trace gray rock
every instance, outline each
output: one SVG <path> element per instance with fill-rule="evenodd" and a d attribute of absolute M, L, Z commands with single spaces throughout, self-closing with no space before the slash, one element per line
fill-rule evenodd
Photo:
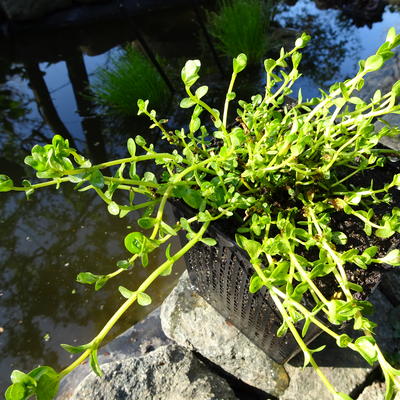
<path fill-rule="evenodd" d="M 221 378 L 208 370 L 206 366 L 194 356 L 194 354 L 176 345 L 166 345 L 141 357 L 127 359 L 106 364 L 102 368 L 105 375 L 100 378 L 91 373 L 75 390 L 72 400 L 187 400 L 233 400 L 237 399 L 228 384 Z"/>
<path fill-rule="evenodd" d="M 328 335 L 323 334 L 310 345 L 311 348 L 317 348 L 323 345 L 327 345 L 323 351 L 314 354 L 317 363 L 324 374 L 337 391 L 349 394 L 360 385 L 364 383 L 372 368 L 356 353 L 348 349 L 338 348 L 334 340 Z M 308 399 L 306 400 L 331 400 L 332 396 L 312 367 L 308 366 L 303 369 L 303 356 L 299 355 L 287 365 L 286 363 L 285 367 L 290 377 L 290 383 L 288 388 L 280 399 L 281 400 Z"/>
<path fill-rule="evenodd" d="M 290 384 L 287 390 L 279 400 L 286 400 L 305 399 L 310 400 L 332 400 L 332 396 L 312 367 L 307 367 L 304 369 L 287 365 L 286 368 L 290 377 Z M 347 394 L 357 387 L 359 384 L 364 382 L 366 377 L 370 371 L 368 368 L 348 368 L 326 367 L 321 367 L 321 370 L 335 388 L 337 390 Z"/>
<path fill-rule="evenodd" d="M 357 400 L 384 400 L 385 391 L 385 387 L 384 383 L 380 382 L 375 382 L 371 385 L 366 387 L 358 398 Z M 395 400 L 400 400 L 400 393 L 397 393 L 397 394 L 394 399 Z"/>
<path fill-rule="evenodd" d="M 133 357 L 141 356 L 163 345 L 172 344 L 172 341 L 165 336 L 161 328 L 160 315 L 160 308 L 157 308 L 142 321 L 138 323 L 100 349 L 99 350 L 98 358 L 101 365 L 115 361 Z M 57 396 L 57 400 L 66 400 L 70 399 L 76 388 L 91 372 L 90 367 L 86 364 L 78 367 L 65 377 L 61 382 L 59 392 Z"/>
<path fill-rule="evenodd" d="M 366 387 L 358 398 L 357 400 L 384 400 L 385 388 L 385 387 L 384 383 L 380 382 L 375 382 L 371 385 Z"/>
<path fill-rule="evenodd" d="M 366 363 L 358 354 L 348 349 L 338 348 L 333 340 L 326 335 L 322 335 L 314 341 L 311 347 L 316 348 L 324 344 L 328 346 L 323 352 L 315 354 L 315 358 L 321 369 L 336 390 L 349 394 L 355 389 L 364 384 L 367 377 L 371 372 L 373 368 Z M 290 377 L 290 385 L 280 400 L 292 400 L 296 398 L 312 400 L 331 400 L 332 396 L 325 387 L 312 368 L 308 367 L 303 370 L 300 366 L 302 363 L 302 356 L 299 356 L 289 363 L 294 365 L 286 365 L 286 369 Z M 371 320 L 377 323 L 376 334 L 377 341 L 384 352 L 388 353 L 396 351 L 399 347 L 399 341 L 396 336 L 390 320 L 397 321 L 398 319 L 393 314 L 393 307 L 378 288 L 368 299 L 374 304 L 376 311 L 374 315 L 370 316 Z M 374 391 L 378 390 L 378 386 L 374 386 L 364 395 L 367 396 L 370 392 L 372 397 L 365 397 L 365 400 L 383 400 L 383 398 L 373 396 Z M 349 329 L 348 334 L 354 338 L 354 333 Z"/>
<path fill-rule="evenodd" d="M 197 294 L 192 290 L 188 276 L 185 271 L 176 287 L 164 302 L 161 309 L 161 319 L 162 327 L 166 335 L 182 346 L 199 353 L 242 381 L 267 393 L 277 396 L 281 395 L 288 385 L 288 377 L 284 368 L 273 361 L 266 354 L 253 344 L 233 326 L 227 323 L 225 319 Z"/>

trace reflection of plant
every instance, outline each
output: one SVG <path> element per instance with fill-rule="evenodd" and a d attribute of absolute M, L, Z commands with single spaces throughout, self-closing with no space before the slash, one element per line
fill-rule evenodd
<path fill-rule="evenodd" d="M 112 57 L 111 64 L 108 68 L 101 68 L 96 72 L 95 81 L 91 88 L 94 94 L 97 103 L 106 107 L 111 111 L 118 114 L 127 115 L 136 115 L 137 111 L 137 102 L 139 98 L 147 97 L 152 105 L 159 107 L 166 104 L 165 100 L 168 96 L 168 89 L 163 79 L 148 59 L 139 51 L 133 47 L 128 46 L 120 57 Z"/>
<path fill-rule="evenodd" d="M 107 274 L 79 273 L 78 280 L 99 289 L 109 280 L 131 268 L 136 260 L 147 266 L 150 253 L 167 243 L 179 232 L 186 232 L 187 242 L 175 253 L 166 245 L 164 261 L 133 291 L 121 286 L 119 290 L 126 300 L 94 339 L 80 346 L 63 345 L 64 349 L 80 356 L 60 373 L 47 366 L 37 368 L 27 374 L 17 371 L 12 373 L 12 384 L 6 392 L 6 400 L 24 400 L 36 394 L 39 400 L 55 397 L 60 379 L 89 358 L 91 367 L 98 375 L 102 374 L 97 358 L 98 348 L 118 320 L 135 302 L 144 306 L 152 302 L 147 290 L 158 277 L 170 274 L 174 263 L 200 242 L 209 246 L 216 245 L 216 240 L 205 235 L 210 224 L 229 218 L 229 225 L 236 230 L 236 243 L 246 251 L 254 270 L 249 289 L 253 293 L 265 287 L 282 317 L 282 324 L 276 334 L 280 336 L 290 331 L 304 354 L 304 365 L 312 365 L 335 400 L 350 400 L 346 394 L 337 392 L 316 363 L 314 353 L 324 348 L 312 349 L 304 340 L 311 323 L 333 337 L 339 347 L 349 347 L 371 364 L 379 362 L 386 380 L 386 400 L 391 400 L 400 388 L 400 373 L 387 362 L 374 338 L 374 323 L 366 317 L 372 306 L 358 297 L 365 290 L 355 278 L 363 270 L 378 268 L 377 264 L 400 266 L 400 249 L 386 251 L 375 246 L 364 248 L 345 248 L 348 236 L 334 225 L 337 215 L 361 222 L 365 235 L 377 240 L 387 239 L 400 232 L 400 209 L 391 203 L 391 193 L 400 187 L 400 173 L 385 182 L 354 183 L 366 171 L 384 166 L 390 157 L 400 152 L 379 148 L 377 143 L 383 136 L 399 134 L 399 128 L 386 126 L 376 133 L 372 121 L 389 113 L 400 113 L 396 100 L 400 95 L 400 80 L 386 94 L 378 90 L 368 103 L 354 95 L 362 87 L 366 73 L 378 70 L 393 54 L 392 49 L 400 44 L 400 37 L 392 27 L 376 54 L 361 62 L 356 77 L 334 85 L 319 98 L 303 101 L 300 94 L 297 104 L 288 106 L 284 103 L 299 75 L 298 67 L 302 57 L 299 51 L 310 40 L 306 33 L 297 39 L 291 51 L 282 50 L 278 59 L 265 59 L 266 83 L 265 92 L 252 97 L 251 102 L 239 101 L 237 125 L 228 124 L 229 104 L 236 96 L 233 89 L 237 76 L 246 66 L 247 58 L 243 53 L 233 60 L 233 72 L 222 112 L 209 106 L 203 99 L 208 91 L 208 86 L 193 87 L 199 79 L 200 60 L 189 60 L 181 73 L 187 96 L 180 103 L 180 107 L 193 110 L 188 129 L 168 131 L 154 110 L 148 110 L 148 101 L 138 100 L 139 113 L 147 115 L 174 149 L 160 153 L 141 136 L 127 140 L 129 157 L 96 165 L 83 158 L 59 135 L 54 136 L 51 144 L 35 147 L 25 160 L 45 182 L 33 184 L 25 180 L 20 188 L 7 176 L 0 174 L 0 191 L 23 191 L 30 195 L 37 189 L 72 182 L 82 191 L 93 190 L 106 203 L 109 213 L 123 217 L 135 209 L 142 213 L 137 224 L 149 234 L 135 231 L 128 234 L 123 241 L 130 256 L 117 262 L 117 270 Z M 193 215 L 171 224 L 165 216 L 167 200 L 178 199 L 193 208 Z M 332 328 L 350 321 L 363 336 L 353 338 Z M 148 171 L 141 174 L 138 167 L 149 160 L 160 168 L 159 177 Z M 376 215 L 373 206 L 386 204 L 388 211 L 385 215 Z M 119 166 L 114 176 L 105 176 L 104 169 Z M 124 204 L 114 195 L 118 192 L 129 193 Z M 133 201 L 137 193 L 147 199 L 138 204 Z M 146 152 L 139 156 L 138 147 Z M 330 293 L 321 286 L 330 286 Z M 211 117 L 213 126 L 206 125 Z"/>
<path fill-rule="evenodd" d="M 312 79 L 320 86 L 333 83 L 337 78 L 342 63 L 345 58 L 353 55 L 356 46 L 355 42 L 351 40 L 354 28 L 348 20 L 344 19 L 336 12 L 332 10 L 325 15 L 321 13 L 317 13 L 310 11 L 308 6 L 309 2 L 307 0 L 301 10 L 294 15 L 285 12 L 281 18 L 282 22 L 286 28 L 292 29 L 297 32 L 301 31 L 305 31 L 315 39 L 304 51 L 302 63 L 304 67 L 304 74 Z M 339 29 L 341 32 L 340 36 L 338 33 Z"/>
<path fill-rule="evenodd" d="M 240 53 L 247 54 L 250 65 L 260 61 L 270 45 L 267 36 L 267 31 L 270 23 L 272 6 L 270 1 L 266 4 L 261 0 L 222 0 L 219 2 L 220 8 L 217 13 L 211 13 L 209 16 L 210 33 L 218 40 L 217 45 L 223 54 L 231 58 Z"/>

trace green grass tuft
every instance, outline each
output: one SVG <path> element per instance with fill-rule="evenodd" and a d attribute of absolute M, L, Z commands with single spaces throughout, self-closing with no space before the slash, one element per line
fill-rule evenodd
<path fill-rule="evenodd" d="M 261 0 L 221 0 L 219 3 L 219 12 L 209 14 L 209 28 L 211 35 L 215 37 L 218 41 L 216 45 L 219 50 L 228 57 L 235 57 L 241 53 L 246 53 L 249 64 L 254 64 L 260 61 L 266 52 L 269 46 L 267 37 L 267 33 L 270 23 L 272 6 L 270 1 L 266 3 Z"/>
<path fill-rule="evenodd" d="M 96 71 L 94 82 L 91 86 L 91 89 L 97 104 L 104 106 L 112 113 L 128 116 L 136 115 L 138 110 L 137 103 L 139 98 L 149 99 L 151 106 L 156 108 L 165 106 L 169 97 L 169 91 L 165 82 L 151 63 L 140 51 L 130 46 L 125 48 L 124 53 L 118 57 L 111 58 L 110 64 L 107 68 L 101 68 Z"/>

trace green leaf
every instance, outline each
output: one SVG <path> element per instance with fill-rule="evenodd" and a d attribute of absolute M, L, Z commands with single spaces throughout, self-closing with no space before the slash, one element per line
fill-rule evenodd
<path fill-rule="evenodd" d="M 391 251 L 386 255 L 382 258 L 376 259 L 373 261 L 394 266 L 400 266 L 400 249 L 395 249 Z"/>
<path fill-rule="evenodd" d="M 118 268 L 125 269 L 129 269 L 132 265 L 129 260 L 118 260 L 116 264 Z"/>
<path fill-rule="evenodd" d="M 25 394 L 26 393 L 25 386 L 21 383 L 17 383 L 10 385 L 7 389 L 5 395 L 5 399 L 8 400 L 24 400 L 26 399 Z"/>
<path fill-rule="evenodd" d="M 93 371 L 97 375 L 101 377 L 103 374 L 98 361 L 97 353 L 97 349 L 93 349 L 91 352 L 90 357 L 90 365 Z"/>
<path fill-rule="evenodd" d="M 198 74 L 201 64 L 200 60 L 188 60 L 183 68 L 181 72 L 181 76 L 182 80 L 186 86 L 190 87 L 191 86 L 196 82 L 199 77 Z"/>
<path fill-rule="evenodd" d="M 129 138 L 127 142 L 127 148 L 129 153 L 133 158 L 136 154 L 136 144 L 133 138 Z"/>
<path fill-rule="evenodd" d="M 364 69 L 369 72 L 374 71 L 375 71 L 381 68 L 384 62 L 384 60 L 382 56 L 378 55 L 372 55 L 366 59 Z"/>
<path fill-rule="evenodd" d="M 378 359 L 378 356 L 376 348 L 376 343 L 374 338 L 370 336 L 364 336 L 357 338 L 354 343 L 359 352 L 367 362 L 371 365 Z"/>
<path fill-rule="evenodd" d="M 157 220 L 156 218 L 148 217 L 143 217 L 137 220 L 139 226 L 144 229 L 149 229 L 153 227 L 156 224 Z"/>
<path fill-rule="evenodd" d="M 386 38 L 386 42 L 393 43 L 395 41 L 396 37 L 396 31 L 394 27 L 391 27 L 388 31 Z"/>
<path fill-rule="evenodd" d="M 141 292 L 138 292 L 137 295 L 137 301 L 139 305 L 144 306 L 150 305 L 152 302 L 152 300 L 150 296 L 145 293 Z"/>
<path fill-rule="evenodd" d="M 104 186 L 104 178 L 101 172 L 97 169 L 90 174 L 89 181 L 91 185 L 97 188 L 102 189 Z"/>
<path fill-rule="evenodd" d="M 236 243 L 248 253 L 251 260 L 252 259 L 257 258 L 262 250 L 261 242 L 260 244 L 259 242 L 252 240 L 248 239 L 241 235 L 235 234 L 235 239 Z"/>
<path fill-rule="evenodd" d="M 208 90 L 208 86 L 201 86 L 196 90 L 195 95 L 198 99 L 200 99 L 207 94 Z"/>
<path fill-rule="evenodd" d="M 42 370 L 39 379 L 37 379 L 37 385 L 36 392 L 37 400 L 52 400 L 56 395 L 58 391 L 59 383 L 59 375 L 51 368 L 47 366 L 46 370 Z"/>
<path fill-rule="evenodd" d="M 352 342 L 352 340 L 349 335 L 345 334 L 340 334 L 336 340 L 336 344 L 338 345 L 338 347 L 344 348 L 348 346 L 348 344 Z"/>
<path fill-rule="evenodd" d="M 137 135 L 135 138 L 135 140 L 136 144 L 142 147 L 146 146 L 146 141 L 141 135 Z"/>
<path fill-rule="evenodd" d="M 136 293 L 122 286 L 119 286 L 118 289 L 122 296 L 127 299 L 131 298 L 131 297 Z"/>
<path fill-rule="evenodd" d="M 201 121 L 200 118 L 196 117 L 193 117 L 190 122 L 189 125 L 189 129 L 191 133 L 197 132 L 199 128 L 200 130 L 201 125 Z M 189 161 L 191 161 L 190 158 Z"/>
<path fill-rule="evenodd" d="M 196 102 L 190 98 L 183 98 L 180 103 L 180 107 L 184 109 L 190 108 L 191 107 L 197 104 L 196 103 Z"/>
<path fill-rule="evenodd" d="M 143 267 L 147 267 L 149 262 L 148 254 L 146 253 L 142 253 L 141 256 L 141 262 Z"/>
<path fill-rule="evenodd" d="M 264 286 L 262 279 L 258 276 L 257 275 L 253 275 L 251 278 L 249 288 L 249 292 L 251 293 L 255 293 L 259 290 Z"/>
<path fill-rule="evenodd" d="M 237 57 L 233 59 L 233 72 L 237 74 L 244 70 L 247 64 L 247 56 L 244 54 L 242 53 L 237 56 Z"/>
<path fill-rule="evenodd" d="M 172 272 L 172 265 L 168 265 L 160 274 L 160 276 L 169 276 Z M 167 247 L 165 251 L 165 255 L 167 259 L 168 260 L 170 260 L 172 258 L 170 253 L 171 249 L 171 242 Z"/>
<path fill-rule="evenodd" d="M 391 92 L 393 96 L 398 97 L 400 96 L 400 80 L 396 82 L 392 87 Z"/>
<path fill-rule="evenodd" d="M 288 324 L 287 326 L 286 322 L 283 322 L 279 328 L 278 329 L 276 333 L 276 336 L 278 337 L 282 337 L 287 334 L 288 328 Z"/>
<path fill-rule="evenodd" d="M 90 348 L 91 348 L 91 344 L 87 344 L 79 346 L 74 346 L 66 344 L 61 344 L 60 346 L 65 350 L 70 353 L 73 354 L 77 354 L 81 353 Z"/>
<path fill-rule="evenodd" d="M 227 93 L 226 98 L 229 101 L 231 101 L 235 99 L 236 97 L 236 93 L 234 92 L 229 92 L 231 93 Z"/>
<path fill-rule="evenodd" d="M 29 375 L 18 370 L 13 370 L 11 375 L 11 379 L 12 383 L 22 383 L 22 384 L 27 386 L 28 385 L 36 386 L 36 381 L 31 377 Z"/>
<path fill-rule="evenodd" d="M 208 246 L 214 246 L 218 243 L 217 242 L 214 238 L 203 238 L 202 237 L 201 242 L 207 245 Z"/>
<path fill-rule="evenodd" d="M 78 274 L 77 279 L 76 277 L 77 282 L 85 284 L 93 284 L 97 282 L 97 280 L 102 276 L 100 275 L 96 275 L 90 272 L 82 272 Z"/>
<path fill-rule="evenodd" d="M 185 202 L 187 204 L 191 207 L 195 209 L 199 209 L 202 203 L 203 199 L 200 191 L 188 188 L 187 187 L 183 194 L 182 198 Z"/>
<path fill-rule="evenodd" d="M 113 201 L 112 201 L 108 204 L 107 208 L 108 212 L 112 215 L 118 215 L 120 211 L 119 205 Z"/>
<path fill-rule="evenodd" d="M 109 279 L 110 278 L 106 276 L 102 276 L 96 281 L 95 286 L 95 290 L 97 291 L 101 289 L 107 283 Z"/>
<path fill-rule="evenodd" d="M 276 66 L 276 61 L 273 59 L 266 59 L 264 62 L 264 67 L 266 72 L 270 73 L 275 66 Z"/>
<path fill-rule="evenodd" d="M 143 251 L 144 247 L 145 237 L 142 233 L 138 232 L 134 232 L 130 233 L 125 237 L 124 242 L 126 249 L 133 254 L 139 254 Z"/>
<path fill-rule="evenodd" d="M 6 175 L 0 175 L 0 192 L 7 192 L 11 190 L 14 186 L 13 181 Z"/>

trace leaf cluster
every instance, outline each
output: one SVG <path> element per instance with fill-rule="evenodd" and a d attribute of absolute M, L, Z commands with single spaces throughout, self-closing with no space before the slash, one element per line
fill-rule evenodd
<path fill-rule="evenodd" d="M 278 58 L 265 60 L 265 90 L 248 101 L 236 98 L 234 86 L 237 76 L 246 68 L 247 58 L 243 53 L 233 59 L 232 74 L 223 109 L 218 110 L 204 100 L 209 87 L 199 85 L 200 60 L 189 60 L 182 70 L 181 76 L 186 94 L 179 105 L 192 113 L 187 128 L 170 130 L 144 100 L 138 100 L 138 113 L 146 115 L 170 146 L 170 152 L 159 152 L 140 135 L 128 140 L 126 158 L 93 166 L 68 145 L 68 141 L 56 135 L 50 145 L 34 147 L 24 162 L 36 169 L 38 178 L 49 179 L 43 183 L 25 183 L 19 188 L 6 176 L 0 175 L 0 191 L 18 190 L 30 193 L 39 188 L 71 181 L 79 191 L 94 190 L 105 203 L 109 212 L 122 218 L 132 211 L 139 212 L 138 224 L 144 232 L 132 231 L 125 237 L 126 257 L 117 263 L 117 269 L 106 275 L 84 272 L 78 275 L 78 282 L 94 285 L 97 291 L 109 280 L 140 262 L 145 268 L 148 264 L 149 254 L 161 246 L 165 246 L 165 259 L 135 291 L 121 286 L 118 291 L 126 300 L 90 344 L 76 347 L 64 345 L 65 350 L 82 355 L 59 374 L 63 377 L 89 356 L 95 373 L 101 373 L 97 360 L 97 348 L 117 320 L 135 301 L 144 307 L 152 301 L 145 292 L 157 277 L 170 274 L 174 263 L 199 242 L 213 247 L 215 240 L 206 236 L 208 226 L 228 219 L 228 224 L 235 232 L 236 243 L 247 252 L 254 271 L 249 290 L 254 293 L 265 286 L 282 317 L 282 324 L 276 335 L 293 334 L 304 355 L 304 363 L 314 367 L 335 399 L 349 399 L 347 395 L 337 392 L 318 368 L 312 354 L 323 349 L 311 349 L 303 340 L 312 322 L 335 339 L 339 347 L 347 347 L 363 356 L 369 363 L 380 362 L 387 385 L 386 400 L 390 400 L 399 388 L 399 372 L 385 360 L 373 336 L 375 324 L 366 317 L 372 310 L 371 304 L 355 295 L 364 291 L 363 287 L 349 278 L 348 269 L 368 269 L 377 264 L 400 266 L 400 251 L 395 248 L 382 257 L 374 245 L 363 250 L 346 248 L 347 233 L 336 229 L 332 221 L 338 212 L 362 222 L 365 235 L 386 239 L 400 233 L 400 209 L 394 206 L 391 197 L 400 186 L 400 173 L 387 182 L 371 182 L 365 188 L 356 184 L 355 178 L 373 169 L 384 167 L 397 152 L 381 148 L 377 145 L 383 136 L 399 134 L 399 128 L 386 124 L 377 132 L 373 122 L 390 113 L 399 113 L 400 82 L 396 83 L 388 93 L 375 92 L 373 98 L 366 100 L 359 97 L 365 75 L 380 68 L 393 54 L 392 50 L 400 43 L 400 37 L 392 28 L 376 54 L 359 63 L 359 71 L 353 78 L 335 84 L 315 98 L 304 100 L 300 90 L 294 103 L 291 99 L 294 84 L 300 76 L 301 50 L 311 38 L 305 34 L 298 38 L 292 51 L 282 49 Z M 168 202 L 185 203 L 193 209 L 193 215 L 171 223 L 164 213 Z M 334 327 L 348 322 L 363 335 L 356 339 L 334 331 Z M 178 252 L 171 254 L 170 238 L 184 231 L 188 240 Z M 334 280 L 335 296 L 327 296 L 317 282 L 327 277 Z M 148 170 L 140 175 L 137 165 L 152 162 L 160 172 L 156 175 Z M 230 121 L 228 109 L 233 103 L 237 108 L 234 124 Z M 374 207 L 384 203 L 390 211 L 382 215 L 375 212 Z M 107 176 L 103 169 L 119 166 L 114 176 Z M 25 399 L 33 392 L 25 391 L 23 396 L 8 399 Z M 122 202 L 114 193 L 124 193 Z M 141 195 L 140 203 L 134 200 L 137 193 Z M 141 147 L 143 155 L 137 155 L 137 147 Z"/>

